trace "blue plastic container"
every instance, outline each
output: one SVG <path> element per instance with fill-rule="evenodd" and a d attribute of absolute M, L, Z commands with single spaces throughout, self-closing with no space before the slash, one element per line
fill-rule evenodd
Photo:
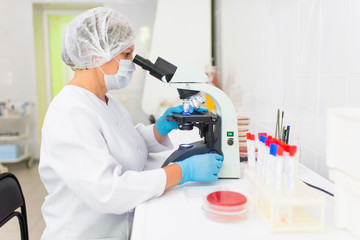
<path fill-rule="evenodd" d="M 19 146 L 16 144 L 0 144 L 0 160 L 9 160 L 18 158 L 20 155 Z"/>

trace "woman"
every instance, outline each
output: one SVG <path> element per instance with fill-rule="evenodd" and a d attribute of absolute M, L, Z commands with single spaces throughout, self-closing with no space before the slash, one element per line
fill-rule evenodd
<path fill-rule="evenodd" d="M 54 98 L 48 109 L 43 126 L 39 172 L 42 180 L 49 194 L 42 207 L 42 211 L 46 226 L 41 239 L 128 239 L 130 235 L 134 208 L 139 204 L 152 198 L 160 196 L 165 190 L 188 181 L 216 181 L 218 172 L 222 166 L 222 157 L 217 154 L 208 154 L 193 156 L 181 162 L 158 169 L 143 172 L 148 153 L 168 150 L 173 146 L 166 135 L 177 127 L 177 123 L 166 121 L 165 116 L 174 113 L 181 113 L 181 106 L 170 108 L 164 114 L 154 125 L 146 126 L 140 124 L 134 126 L 128 113 L 121 104 L 109 94 L 108 90 L 123 88 L 128 84 L 135 68 L 132 62 L 134 47 L 134 31 L 129 21 L 119 13 L 109 8 L 101 7 L 89 10 L 78 16 L 68 25 L 64 38 L 62 53 L 63 62 L 75 69 L 74 79 Z"/>

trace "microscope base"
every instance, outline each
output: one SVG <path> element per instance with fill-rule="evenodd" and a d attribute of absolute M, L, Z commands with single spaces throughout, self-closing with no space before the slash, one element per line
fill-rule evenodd
<path fill-rule="evenodd" d="M 183 144 L 179 145 L 179 148 L 170 155 L 167 159 L 162 166 L 162 167 L 166 166 L 172 162 L 176 162 L 181 161 L 192 156 L 197 155 L 209 153 L 217 153 L 221 155 L 223 155 L 221 151 L 214 148 L 212 149 L 208 148 L 207 145 L 202 142 L 204 141 L 200 141 L 188 144 Z"/>

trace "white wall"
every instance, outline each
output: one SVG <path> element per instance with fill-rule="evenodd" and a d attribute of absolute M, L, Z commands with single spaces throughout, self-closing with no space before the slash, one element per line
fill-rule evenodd
<path fill-rule="evenodd" d="M 360 108 L 360 0 L 354 0 L 217 0 L 216 5 L 216 37 L 217 57 L 223 89 L 231 96 L 240 113 L 251 117 L 252 121 L 250 127 L 253 132 L 265 131 L 274 135 L 277 108 L 285 111 L 285 124 L 291 125 L 290 142 L 301 144 L 301 162 L 322 175 L 328 178 L 326 163 L 326 108 L 351 106 Z"/>

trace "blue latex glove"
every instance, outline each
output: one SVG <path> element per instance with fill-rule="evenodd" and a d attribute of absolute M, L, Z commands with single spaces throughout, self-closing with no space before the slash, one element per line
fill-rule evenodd
<path fill-rule="evenodd" d="M 190 181 L 216 181 L 218 178 L 218 174 L 220 170 L 223 165 L 223 156 L 217 154 L 211 153 L 207 153 L 209 154 L 195 155 L 182 161 L 176 162 L 181 168 L 182 174 L 182 178 L 180 184 Z"/>
<path fill-rule="evenodd" d="M 183 107 L 182 105 L 178 105 L 180 106 L 172 107 L 168 108 L 165 112 L 156 122 L 156 128 L 158 132 L 161 136 L 165 136 L 173 130 L 176 129 L 178 129 L 178 123 L 174 121 L 168 121 L 166 120 L 166 116 L 171 115 L 174 113 L 182 113 L 183 111 Z M 208 109 L 202 108 L 200 108 L 195 111 L 199 112 L 208 112 Z M 190 104 L 189 110 L 190 114 L 194 112 L 194 106 L 193 108 Z"/>

